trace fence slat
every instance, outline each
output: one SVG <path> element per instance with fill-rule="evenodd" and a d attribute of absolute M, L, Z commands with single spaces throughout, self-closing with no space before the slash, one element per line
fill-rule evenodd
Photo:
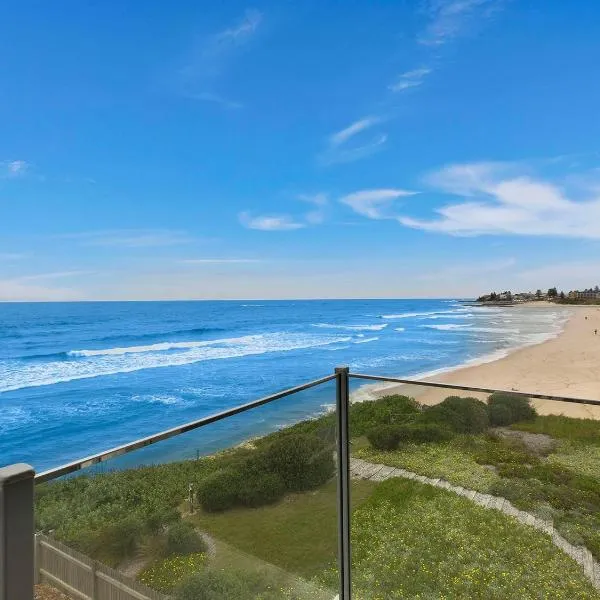
<path fill-rule="evenodd" d="M 83 600 L 91 600 L 91 598 L 68 584 L 44 569 L 38 569 L 42 576 L 48 579 L 71 594 L 75 595 Z"/>
<path fill-rule="evenodd" d="M 68 593 L 82 600 L 168 600 L 168 597 L 135 580 L 131 579 L 120 572 L 90 558 L 58 541 L 41 534 L 36 534 L 36 546 L 38 550 L 36 557 L 36 572 L 41 575 L 41 580 L 46 579 Z"/>
<path fill-rule="evenodd" d="M 63 551 L 56 547 L 43 540 L 40 540 L 40 545 L 46 548 L 50 548 L 51 551 L 65 558 L 70 562 L 77 565 L 86 570 L 91 572 L 93 571 L 93 567 L 77 559 L 73 555 Z"/>
<path fill-rule="evenodd" d="M 147 596 L 142 594 L 130 588 L 126 585 L 106 574 L 101 571 L 96 572 L 97 577 L 107 582 L 118 589 L 125 592 L 129 595 L 136 600 L 152 600 Z"/>

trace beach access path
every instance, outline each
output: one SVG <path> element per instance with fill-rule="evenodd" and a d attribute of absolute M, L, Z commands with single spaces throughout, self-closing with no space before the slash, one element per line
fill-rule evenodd
<path fill-rule="evenodd" d="M 391 478 L 398 477 L 412 480 L 451 492 L 464 497 L 478 505 L 484 508 L 497 510 L 523 523 L 549 535 L 553 544 L 563 551 L 582 567 L 585 575 L 597 589 L 600 589 L 600 564 L 595 561 L 590 551 L 585 547 L 572 545 L 560 535 L 551 522 L 540 519 L 531 514 L 516 508 L 505 498 L 484 494 L 458 486 L 452 484 L 440 478 L 432 479 L 407 470 L 370 462 L 355 458 L 350 459 L 350 473 L 353 478 L 367 479 L 376 482 L 380 482 Z"/>

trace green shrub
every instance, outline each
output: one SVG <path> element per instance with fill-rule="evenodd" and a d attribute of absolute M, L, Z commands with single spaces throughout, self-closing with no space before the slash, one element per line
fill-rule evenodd
<path fill-rule="evenodd" d="M 110 566 L 116 566 L 121 560 L 133 554 L 142 538 L 144 528 L 142 522 L 134 517 L 126 517 L 116 522 L 103 524 L 101 529 L 88 532 L 88 536 L 84 538 L 83 544 L 77 542 L 83 538 L 78 536 L 74 544 L 75 548 L 96 557 Z"/>
<path fill-rule="evenodd" d="M 505 426 L 511 424 L 513 421 L 513 415 L 510 409 L 506 406 L 502 404 L 492 404 L 488 406 L 490 423 L 493 426 Z"/>
<path fill-rule="evenodd" d="M 146 526 L 149 533 L 154 534 L 160 533 L 164 526 L 171 523 L 175 523 L 180 520 L 181 516 L 176 508 L 169 508 L 162 511 L 153 511 L 146 517 Z"/>
<path fill-rule="evenodd" d="M 404 425 L 381 425 L 370 430 L 367 434 L 367 438 L 374 449 L 384 451 L 396 450 L 402 443 L 416 443 L 414 444 L 441 442 L 450 440 L 453 436 L 453 432 L 446 426 L 438 423 L 426 423 L 417 422 Z"/>
<path fill-rule="evenodd" d="M 272 473 L 262 473 L 244 479 L 239 494 L 239 502 L 243 505 L 249 507 L 257 507 L 274 503 L 283 497 L 286 487 L 284 481 L 278 474 Z"/>
<path fill-rule="evenodd" d="M 517 478 L 506 478 L 502 477 L 493 483 L 489 493 L 499 497 L 503 497 L 510 501 L 516 507 L 521 510 L 530 511 L 534 510 L 538 504 L 545 501 L 545 496 L 541 484 L 535 480 L 525 480 Z"/>
<path fill-rule="evenodd" d="M 208 476 L 200 482 L 197 497 L 199 502 L 204 510 L 208 512 L 214 512 L 223 511 L 231 508 L 238 504 L 239 492 L 242 486 L 243 475 L 239 472 L 231 469 L 225 469 L 216 472 Z"/>
<path fill-rule="evenodd" d="M 206 545 L 204 541 L 192 524 L 186 521 L 181 521 L 171 525 L 167 533 L 166 540 L 166 551 L 168 555 L 185 555 L 203 552 L 206 552 Z"/>
<path fill-rule="evenodd" d="M 436 423 L 413 423 L 398 428 L 400 442 L 425 443 L 441 442 L 450 440 L 453 436 L 453 432 L 445 425 Z"/>
<path fill-rule="evenodd" d="M 312 489 L 324 483 L 333 476 L 335 466 L 331 447 L 321 439 L 313 435 L 307 434 L 297 434 L 286 436 L 276 440 L 265 449 L 264 457 L 270 471 L 280 476 L 288 490 L 297 491 Z"/>
<path fill-rule="evenodd" d="M 285 599 L 292 600 L 297 600 L 298 596 L 288 589 L 282 588 L 280 583 L 276 581 L 269 574 L 265 573 L 229 569 L 225 570 L 205 569 L 193 574 L 185 579 L 175 590 L 174 600 L 281 600 Z"/>
<path fill-rule="evenodd" d="M 378 450 L 389 451 L 397 449 L 400 441 L 400 427 L 396 425 L 391 425 L 380 425 L 368 431 L 366 436 L 372 447 Z"/>
<path fill-rule="evenodd" d="M 245 579 L 239 572 L 228 570 L 227 571 L 206 570 L 194 574 L 181 583 L 175 593 L 175 600 L 227 600 L 231 598 L 242 600 L 250 598 Z"/>
<path fill-rule="evenodd" d="M 529 399 L 516 394 L 512 394 L 507 392 L 496 392 L 489 396 L 488 403 L 491 424 L 495 426 L 502 426 L 507 425 L 521 421 L 532 421 L 536 416 L 536 411 L 530 404 Z"/>
<path fill-rule="evenodd" d="M 450 428 L 458 433 L 480 433 L 486 430 L 489 425 L 489 420 L 487 406 L 482 402 L 474 398 L 466 397 L 451 396 L 446 398 L 443 402 L 425 409 L 419 417 L 419 422 L 428 423 L 435 423 Z"/>
<path fill-rule="evenodd" d="M 260 449 L 266 447 L 276 440 L 289 435 L 304 434 L 309 434 L 314 435 L 333 446 L 336 440 L 336 417 L 335 413 L 331 412 L 324 415 L 306 420 L 284 428 L 255 440 L 255 446 Z"/>
<path fill-rule="evenodd" d="M 583 444 L 600 445 L 600 420 L 573 418 L 555 415 L 547 415 L 545 416 L 539 416 L 533 421 L 517 423 L 512 428 L 535 433 L 541 433 L 549 435 L 554 438 L 564 439 Z"/>
<path fill-rule="evenodd" d="M 202 553 L 198 553 L 185 556 L 176 556 L 156 561 L 145 568 L 137 575 L 137 579 L 149 587 L 160 592 L 169 593 L 186 578 L 205 568 L 206 562 L 206 555 Z"/>
<path fill-rule="evenodd" d="M 489 435 L 478 441 L 477 445 L 471 450 L 473 457 L 478 464 L 501 466 L 511 465 L 516 468 L 527 469 L 532 465 L 537 465 L 540 461 L 539 457 L 529 452 L 525 445 L 516 440 L 503 439 L 492 435 Z"/>
<path fill-rule="evenodd" d="M 420 405 L 412 398 L 401 395 L 389 395 L 373 401 L 368 401 L 351 404 L 349 417 L 350 433 L 352 437 L 360 436 L 380 425 L 402 424 L 413 420 L 420 411 Z"/>

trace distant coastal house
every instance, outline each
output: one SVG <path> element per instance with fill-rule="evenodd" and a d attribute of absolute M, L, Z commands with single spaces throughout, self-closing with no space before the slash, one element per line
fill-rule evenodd
<path fill-rule="evenodd" d="M 583 291 L 570 291 L 568 295 L 569 299 L 581 299 L 596 300 L 600 300 L 600 291 L 596 289 L 587 289 Z"/>

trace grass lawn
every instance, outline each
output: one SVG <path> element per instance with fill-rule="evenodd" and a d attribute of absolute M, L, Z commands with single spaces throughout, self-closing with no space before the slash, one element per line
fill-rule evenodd
<path fill-rule="evenodd" d="M 277 504 L 254 509 L 242 508 L 219 513 L 198 513 L 190 517 L 199 528 L 219 540 L 243 552 L 309 579 L 318 574 L 335 562 L 337 554 L 337 523 L 336 482 L 332 481 L 315 491 L 289 495 Z M 371 493 L 377 484 L 367 481 L 354 481 L 352 485 L 352 500 L 354 507 L 359 506 Z"/>
<path fill-rule="evenodd" d="M 444 598 L 449 599 L 478 598 L 483 600 L 576 599 L 600 600 L 600 596 L 584 576 L 580 566 L 553 545 L 547 536 L 496 511 L 482 509 L 464 498 L 413 481 L 394 479 L 378 484 L 365 481 L 353 481 L 354 507 L 352 525 L 354 591 L 357 600 L 382 600 L 392 598 Z M 198 514 L 191 517 L 199 527 L 216 539 L 216 555 L 211 560 L 216 568 L 226 568 L 232 564 L 250 571 L 260 568 L 260 561 L 254 562 L 255 557 L 311 580 L 320 580 L 334 589 L 337 579 L 335 564 L 336 542 L 335 481 L 317 491 L 293 495 L 276 505 L 255 509 L 238 509 L 218 514 Z"/>
<path fill-rule="evenodd" d="M 381 600 L 394 598 L 512 600 L 546 599 L 552 600 L 599 599 L 599 595 L 582 573 L 581 567 L 554 546 L 547 536 L 496 511 L 484 509 L 459 496 L 409 480 L 391 479 L 379 485 L 370 499 L 355 510 L 353 516 L 353 583 L 357 600 Z"/>

